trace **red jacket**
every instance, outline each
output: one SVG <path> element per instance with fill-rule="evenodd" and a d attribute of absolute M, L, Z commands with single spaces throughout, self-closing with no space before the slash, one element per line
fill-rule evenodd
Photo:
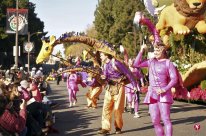
<path fill-rule="evenodd" d="M 7 108 L 2 115 L 0 117 L 0 125 L 5 129 L 10 132 L 15 132 L 19 133 L 19 132 L 23 131 L 26 125 L 26 109 L 21 109 L 18 115 L 18 113 L 11 113 Z"/>
<path fill-rule="evenodd" d="M 38 87 L 36 84 L 32 83 L 33 88 L 32 93 L 33 98 L 38 102 L 42 102 L 42 96 Z"/>

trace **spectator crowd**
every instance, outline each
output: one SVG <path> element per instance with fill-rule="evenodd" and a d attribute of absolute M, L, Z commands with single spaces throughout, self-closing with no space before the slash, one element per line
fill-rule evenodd
<path fill-rule="evenodd" d="M 47 78 L 43 73 L 43 68 L 41 67 L 37 69 L 33 67 L 31 72 L 26 72 L 23 67 L 18 68 L 14 66 L 7 70 L 1 70 L 0 73 L 0 135 L 10 136 L 44 136 L 51 132 L 58 133 L 58 130 L 53 127 L 55 120 L 54 121 L 55 116 L 52 110 L 57 104 L 56 102 L 49 100 L 48 95 L 51 91 L 49 84 L 45 79 Z"/>

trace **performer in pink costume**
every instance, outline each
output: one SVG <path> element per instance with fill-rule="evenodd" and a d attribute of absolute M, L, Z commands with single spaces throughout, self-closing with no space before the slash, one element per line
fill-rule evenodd
<path fill-rule="evenodd" d="M 149 105 L 149 111 L 153 125 L 155 130 L 156 136 L 172 136 L 173 131 L 170 116 L 170 112 L 171 104 L 173 103 L 173 99 L 171 89 L 177 82 L 178 81 L 177 76 L 175 69 L 175 67 L 172 62 L 169 62 L 169 69 L 166 65 L 166 61 L 167 63 L 168 59 L 166 59 L 166 51 L 165 47 L 161 43 L 157 43 L 157 45 L 154 45 L 154 58 L 143 61 L 142 62 L 142 57 L 143 53 L 146 48 L 145 44 L 141 46 L 141 49 L 135 60 L 134 65 L 136 67 L 148 67 L 149 73 L 149 84 L 148 91 L 144 100 L 144 103 Z M 162 119 L 165 129 L 165 133 L 163 127 L 160 122 L 161 118 Z"/>
<path fill-rule="evenodd" d="M 67 87 L 69 95 L 69 100 L 70 104 L 69 107 L 71 107 L 75 105 L 77 101 L 76 95 L 77 93 L 78 90 L 79 92 L 78 83 L 80 84 L 81 84 L 82 87 L 87 87 L 82 83 L 84 82 L 81 82 L 79 83 L 77 74 L 75 74 L 77 73 L 73 71 L 68 75 L 67 80 Z"/>
<path fill-rule="evenodd" d="M 139 118 L 140 116 L 138 112 L 139 108 L 139 94 L 138 92 L 134 92 L 133 87 L 131 83 L 130 83 L 126 85 L 125 90 L 127 99 L 128 105 L 131 110 L 131 113 L 135 112 L 134 118 Z M 129 68 L 133 74 L 138 78 L 136 79 L 139 79 L 142 84 L 143 81 L 143 76 L 140 70 L 141 69 L 135 68 L 132 66 L 134 61 L 133 59 L 129 59 L 128 64 Z M 139 88 L 139 86 L 136 87 Z"/>

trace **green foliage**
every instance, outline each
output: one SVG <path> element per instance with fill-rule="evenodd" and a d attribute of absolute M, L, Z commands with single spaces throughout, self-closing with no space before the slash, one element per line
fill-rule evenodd
<path fill-rule="evenodd" d="M 82 55 L 83 50 L 91 48 L 89 46 L 81 43 L 73 43 L 72 45 L 67 43 L 67 45 L 65 42 L 64 46 L 65 50 L 65 56 L 82 56 L 83 54 Z"/>
<path fill-rule="evenodd" d="M 95 16 L 95 22 L 94 20 L 95 27 L 98 33 L 98 35 L 97 35 L 99 39 L 103 39 L 108 40 L 109 36 L 107 35 L 109 35 L 109 31 L 114 22 L 114 17 L 112 15 L 112 7 L 114 6 L 112 6 L 114 2 L 114 0 L 101 0 L 97 8 L 96 7 Z"/>
<path fill-rule="evenodd" d="M 206 88 L 206 80 L 202 80 L 204 81 L 201 81 L 200 86 L 202 90 L 205 90 Z"/>
<path fill-rule="evenodd" d="M 142 73 L 145 75 L 149 74 L 148 73 L 148 68 L 142 68 Z"/>
<path fill-rule="evenodd" d="M 133 19 L 136 11 L 143 11 L 144 7 L 142 3 L 138 0 L 101 0 L 98 5 L 95 12 L 95 19 L 94 24 L 97 31 L 98 36 L 97 38 L 102 40 L 106 40 L 114 45 L 119 45 L 121 44 L 127 49 L 130 56 L 134 56 L 136 54 L 137 50 L 137 44 L 139 40 L 138 31 L 136 31 L 133 27 Z"/>
<path fill-rule="evenodd" d="M 91 26 L 86 29 L 86 35 L 89 37 L 96 39 L 97 37 L 97 32 L 94 25 Z"/>
<path fill-rule="evenodd" d="M 193 65 L 200 62 L 205 61 L 206 57 L 206 35 L 200 34 L 195 30 L 189 34 L 185 36 L 182 36 L 177 39 L 175 35 L 172 34 L 170 39 L 171 47 L 171 58 L 174 62 L 178 62 L 178 68 L 182 71 L 180 72 L 184 73 Z"/>

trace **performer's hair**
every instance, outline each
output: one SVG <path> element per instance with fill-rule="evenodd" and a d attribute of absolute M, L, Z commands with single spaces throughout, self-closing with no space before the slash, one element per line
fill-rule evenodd
<path fill-rule="evenodd" d="M 104 54 L 107 56 L 108 56 L 109 59 L 112 59 L 113 57 L 113 56 L 109 54 Z"/>

